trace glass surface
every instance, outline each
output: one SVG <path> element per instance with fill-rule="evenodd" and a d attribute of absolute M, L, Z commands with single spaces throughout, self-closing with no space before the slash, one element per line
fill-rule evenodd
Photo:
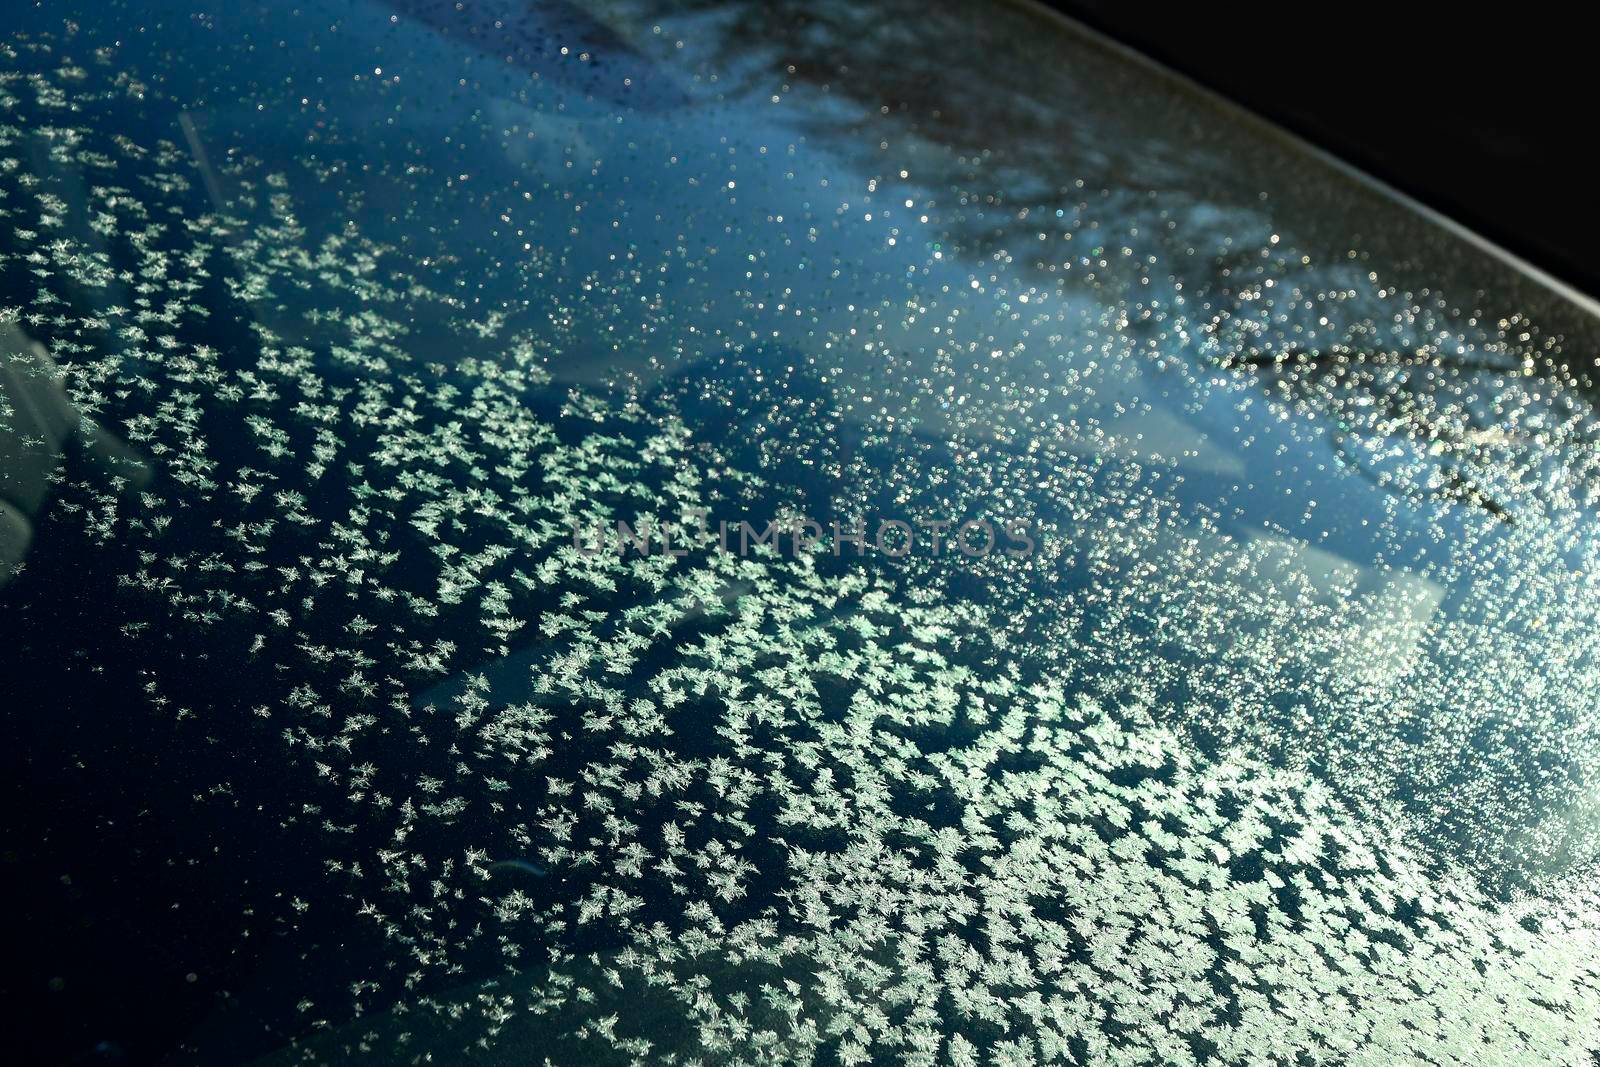
<path fill-rule="evenodd" d="M 301 1063 L 1589 1063 L 1600 1040 L 1600 707 L 1594 316 L 1576 302 L 1249 119 L 1032 7 L 957 3 L 561 3 L 335 0 L 195 6 L 151 0 L 10 9 L 0 48 L 0 635 L 5 996 L 25 1062 Z"/>

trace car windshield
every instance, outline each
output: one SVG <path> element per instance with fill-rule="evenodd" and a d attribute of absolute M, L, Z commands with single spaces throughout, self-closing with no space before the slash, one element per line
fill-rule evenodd
<path fill-rule="evenodd" d="M 0 677 L 5 991 L 25 1063 L 1590 1063 L 1600 1035 L 1600 541 L 1595 307 L 1449 224 L 1108 43 L 1021 2 L 330 0 L 216 5 L 114 0 L 12 5 L 0 44 Z"/>

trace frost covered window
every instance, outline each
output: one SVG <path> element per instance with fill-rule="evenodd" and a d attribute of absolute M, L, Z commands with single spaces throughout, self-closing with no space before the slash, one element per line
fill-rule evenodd
<path fill-rule="evenodd" d="M 122 0 L 9 9 L 0 46 L 0 674 L 4 983 L 20 1063 L 919 1064 L 1593 1063 L 1600 1041 L 1600 541 L 1595 309 L 1067 25 L 1023 5 L 336 0 L 218 5 Z"/>

